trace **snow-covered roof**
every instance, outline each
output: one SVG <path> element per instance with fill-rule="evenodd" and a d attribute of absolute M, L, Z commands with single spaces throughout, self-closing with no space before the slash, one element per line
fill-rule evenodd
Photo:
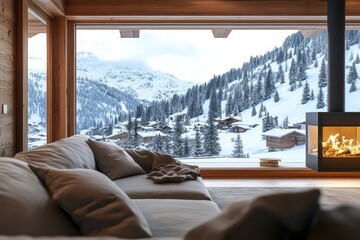
<path fill-rule="evenodd" d="M 278 137 L 280 137 L 279 138 L 296 132 L 305 136 L 305 134 L 306 134 L 304 130 L 285 129 L 274 129 L 272 130 L 271 130 L 262 134 L 263 136 Z"/>
<path fill-rule="evenodd" d="M 160 135 L 162 137 L 168 136 L 167 135 L 159 131 L 153 131 L 151 132 L 138 132 L 138 135 L 142 137 L 142 138 L 146 138 L 153 137 Z"/>
<path fill-rule="evenodd" d="M 236 127 L 240 127 L 244 129 L 249 130 L 251 129 L 251 127 L 245 124 L 243 124 L 235 122 L 236 123 L 229 124 L 232 126 L 230 128 Z"/>

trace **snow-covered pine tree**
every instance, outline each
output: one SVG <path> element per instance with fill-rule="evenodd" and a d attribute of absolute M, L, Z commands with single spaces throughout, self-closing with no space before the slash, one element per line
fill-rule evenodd
<path fill-rule="evenodd" d="M 324 108 L 325 105 L 324 100 L 324 94 L 321 87 L 320 86 L 319 91 L 317 97 L 317 102 L 316 107 L 317 109 L 321 109 Z"/>
<path fill-rule="evenodd" d="M 297 69 L 296 64 L 294 59 L 292 59 L 291 64 L 289 71 L 289 81 L 290 89 L 288 90 L 293 91 L 296 89 L 297 72 Z"/>
<path fill-rule="evenodd" d="M 351 84 L 349 91 L 351 93 L 356 91 L 357 89 L 356 85 L 356 81 L 353 81 Z"/>
<path fill-rule="evenodd" d="M 202 149 L 203 144 L 201 139 L 201 135 L 200 130 L 197 126 L 195 129 L 195 139 L 194 154 L 196 157 L 204 155 L 203 154 L 203 147 Z"/>
<path fill-rule="evenodd" d="M 283 121 L 282 127 L 285 129 L 288 129 L 289 121 L 288 120 L 288 116 L 286 116 Z"/>
<path fill-rule="evenodd" d="M 279 83 L 281 84 L 285 83 L 285 78 L 283 70 L 282 65 L 279 65 L 279 67 L 277 75 L 277 82 L 281 82 Z"/>
<path fill-rule="evenodd" d="M 208 117 L 208 122 L 207 120 L 208 126 L 204 135 L 204 154 L 208 156 L 215 156 L 220 154 L 221 148 L 219 142 L 218 132 L 216 127 L 215 124 L 215 115 L 213 111 L 209 108 Z"/>
<path fill-rule="evenodd" d="M 317 58 L 314 63 L 314 68 L 318 68 L 318 63 Z"/>
<path fill-rule="evenodd" d="M 162 152 L 163 150 L 163 141 L 159 133 L 158 135 L 156 135 L 153 141 L 153 151 Z"/>
<path fill-rule="evenodd" d="M 301 104 L 306 104 L 311 98 L 310 88 L 308 83 L 307 80 L 303 88 L 302 98 L 301 100 Z"/>
<path fill-rule="evenodd" d="M 137 148 L 140 144 L 140 142 L 137 130 L 138 128 L 138 122 L 137 118 L 135 118 L 132 125 L 132 144 L 131 142 L 132 148 Z"/>
<path fill-rule="evenodd" d="M 280 99 L 278 91 L 276 90 L 275 94 L 274 95 L 274 102 L 277 103 Z"/>
<path fill-rule="evenodd" d="M 259 73 L 259 76 L 256 83 L 255 87 L 253 100 L 253 104 L 257 105 L 259 103 L 263 101 L 263 86 L 262 75 L 263 74 Z"/>
<path fill-rule="evenodd" d="M 318 77 L 319 77 L 318 84 L 319 88 L 326 87 L 327 85 L 327 68 L 325 63 L 325 59 L 323 58 L 320 69 Z"/>
<path fill-rule="evenodd" d="M 126 147 L 128 148 L 132 148 L 133 146 L 132 147 L 133 140 L 133 136 L 132 132 L 133 126 L 131 115 L 131 113 L 129 113 L 128 116 L 128 122 L 126 126 L 127 132 L 127 140 Z"/>
<path fill-rule="evenodd" d="M 249 81 L 247 75 L 247 71 L 245 71 L 243 76 L 242 85 L 243 97 L 242 95 L 241 105 L 242 107 L 240 112 L 245 109 L 248 109 L 250 106 L 250 94 Z"/>
<path fill-rule="evenodd" d="M 226 101 L 225 110 L 225 116 L 227 117 L 231 115 L 233 111 L 233 103 L 232 94 L 228 94 L 227 103 Z"/>
<path fill-rule="evenodd" d="M 170 141 L 170 138 L 167 136 L 164 140 L 163 148 L 163 152 L 171 155 L 172 153 L 172 145 Z"/>
<path fill-rule="evenodd" d="M 300 61 L 298 65 L 297 76 L 297 80 L 299 81 L 303 81 L 307 79 L 307 75 L 306 70 L 307 66 L 306 65 L 306 61 L 304 57 L 305 56 L 303 56 Z"/>
<path fill-rule="evenodd" d="M 273 127 L 273 123 L 272 118 L 269 114 L 268 112 L 267 112 L 265 117 L 262 120 L 262 131 L 265 132 L 271 130 Z"/>
<path fill-rule="evenodd" d="M 274 88 L 273 83 L 271 79 L 271 73 L 272 75 L 271 71 L 268 71 L 267 75 L 264 82 L 264 96 L 263 94 L 264 100 L 270 99 Z"/>
<path fill-rule="evenodd" d="M 359 64 L 360 63 L 360 59 L 359 54 L 357 54 L 355 60 L 355 64 Z M 360 45 L 360 42 L 359 43 Z"/>
<path fill-rule="evenodd" d="M 312 88 L 310 96 L 310 100 L 314 100 L 315 96 L 314 98 L 314 92 Z"/>
<path fill-rule="evenodd" d="M 183 142 L 183 151 L 182 156 L 185 157 L 189 157 L 191 154 L 191 149 L 189 144 L 189 140 L 187 136 L 186 136 Z"/>
<path fill-rule="evenodd" d="M 243 146 L 244 148 L 243 144 L 240 134 L 238 133 L 234 143 L 234 148 L 232 156 L 236 158 L 245 158 L 246 156 L 243 151 Z"/>
<path fill-rule="evenodd" d="M 353 61 L 354 60 L 354 56 L 352 51 L 349 58 L 349 61 Z"/>
<path fill-rule="evenodd" d="M 252 109 L 252 111 L 251 116 L 255 116 L 257 113 L 255 106 L 255 104 Z"/>
<path fill-rule="evenodd" d="M 347 77 L 347 83 L 349 84 L 353 84 L 351 83 L 355 82 L 358 77 L 358 76 L 355 63 L 353 63 L 351 67 L 350 65 L 349 71 Z"/>
<path fill-rule="evenodd" d="M 178 114 L 175 118 L 175 124 L 173 136 L 173 155 L 177 157 L 181 157 L 182 155 L 182 150 L 183 142 L 182 138 L 183 128 L 183 121 L 181 116 L 179 115 Z"/>

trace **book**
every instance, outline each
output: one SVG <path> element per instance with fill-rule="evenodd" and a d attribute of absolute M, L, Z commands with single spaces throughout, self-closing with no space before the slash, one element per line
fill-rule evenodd
<path fill-rule="evenodd" d="M 260 158 L 260 166 L 273 167 L 277 167 L 279 166 L 279 162 L 281 162 L 281 159 L 275 158 Z"/>

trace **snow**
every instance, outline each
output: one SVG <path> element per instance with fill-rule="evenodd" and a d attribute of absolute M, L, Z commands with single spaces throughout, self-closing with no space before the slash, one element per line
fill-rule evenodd
<path fill-rule="evenodd" d="M 303 135 L 304 135 L 307 133 L 303 130 L 286 129 L 273 129 L 271 130 L 266 132 L 262 134 L 264 136 L 279 137 L 279 138 L 295 132 L 299 133 Z"/>
<path fill-rule="evenodd" d="M 159 135 L 162 137 L 168 136 L 167 135 L 159 131 L 153 131 L 151 132 L 138 132 L 138 135 L 142 137 L 142 138 L 146 138 L 155 137 Z"/>

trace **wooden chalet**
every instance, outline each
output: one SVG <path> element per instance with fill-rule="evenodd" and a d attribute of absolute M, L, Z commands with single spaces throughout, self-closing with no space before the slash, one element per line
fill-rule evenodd
<path fill-rule="evenodd" d="M 291 148 L 297 145 L 301 145 L 305 144 L 306 136 L 305 131 L 300 130 L 286 129 L 273 129 L 261 135 L 266 139 L 266 145 L 270 151 L 282 150 L 287 148 Z"/>
<path fill-rule="evenodd" d="M 214 119 L 216 120 L 214 121 L 218 123 L 217 127 L 219 128 L 217 129 L 224 130 L 229 129 L 230 125 L 237 122 L 241 122 L 242 121 L 241 117 L 228 117 L 224 119 Z"/>
<path fill-rule="evenodd" d="M 244 124 L 234 123 L 233 124 L 232 123 L 228 129 L 229 132 L 234 133 L 243 133 L 251 129 L 251 127 L 247 125 Z"/>

